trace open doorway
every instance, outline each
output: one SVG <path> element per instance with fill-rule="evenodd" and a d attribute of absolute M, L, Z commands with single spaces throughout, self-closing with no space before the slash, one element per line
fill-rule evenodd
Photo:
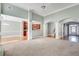
<path fill-rule="evenodd" d="M 27 40 L 28 38 L 27 31 L 28 33 L 28 25 L 26 24 L 28 24 L 27 20 L 22 18 L 10 16 L 8 15 L 2 15 L 3 19 L 2 17 L 1 24 L 1 42 L 2 44 L 14 42 L 21 40 Z"/>
<path fill-rule="evenodd" d="M 14 41 L 20 40 L 21 36 L 21 31 L 20 24 L 22 23 L 14 21 L 13 21 L 3 20 L 5 21 L 1 21 L 1 43 L 9 42 Z"/>
<path fill-rule="evenodd" d="M 77 22 L 67 22 L 69 23 L 65 23 L 64 26 L 64 33 L 65 39 L 67 39 L 74 42 L 78 42 L 79 40 L 79 23 Z"/>
<path fill-rule="evenodd" d="M 48 22 L 47 25 L 47 35 L 48 37 L 52 37 L 55 38 L 55 24 L 52 22 Z"/>

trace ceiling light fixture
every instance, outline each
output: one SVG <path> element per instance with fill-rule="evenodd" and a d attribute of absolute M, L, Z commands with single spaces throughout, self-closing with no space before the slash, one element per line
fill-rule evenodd
<path fill-rule="evenodd" d="M 43 4 L 41 7 L 42 9 L 46 9 L 46 7 L 44 3 Z"/>

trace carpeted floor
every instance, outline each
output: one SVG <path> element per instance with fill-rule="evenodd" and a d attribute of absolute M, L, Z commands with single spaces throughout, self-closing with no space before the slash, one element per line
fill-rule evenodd
<path fill-rule="evenodd" d="M 61 40 L 49 38 L 38 38 L 40 39 L 26 40 L 18 41 L 14 43 L 8 44 L 4 44 L 3 47 L 5 50 L 5 55 L 10 56 L 79 56 L 79 43 L 74 43 L 70 42 L 67 40 Z"/>

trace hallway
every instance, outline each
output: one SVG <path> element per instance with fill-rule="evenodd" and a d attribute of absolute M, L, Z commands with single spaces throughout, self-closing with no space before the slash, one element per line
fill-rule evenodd
<path fill-rule="evenodd" d="M 79 23 L 77 22 L 68 22 L 64 24 L 64 29 L 67 29 L 63 31 L 66 31 L 62 34 L 64 35 L 66 40 L 68 40 L 72 42 L 79 42 Z"/>

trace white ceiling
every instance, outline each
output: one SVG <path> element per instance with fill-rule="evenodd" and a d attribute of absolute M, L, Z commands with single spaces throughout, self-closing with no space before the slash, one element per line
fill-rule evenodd
<path fill-rule="evenodd" d="M 41 6 L 44 4 L 42 3 L 13 3 L 11 4 L 17 6 L 26 10 L 28 10 L 28 8 L 34 10 L 32 11 L 42 16 L 46 16 L 52 13 L 54 13 L 65 9 L 73 6 L 77 4 L 71 3 L 44 3 L 45 6 L 46 4 L 46 9 L 42 9 Z"/>

